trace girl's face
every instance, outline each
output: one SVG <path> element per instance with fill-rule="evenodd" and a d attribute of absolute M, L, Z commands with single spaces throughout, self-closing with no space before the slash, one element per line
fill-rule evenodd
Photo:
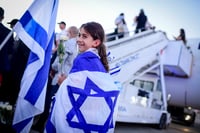
<path fill-rule="evenodd" d="M 81 28 L 80 31 L 79 35 L 77 39 L 77 42 L 79 49 L 80 52 L 84 52 L 90 48 L 95 48 L 100 44 L 100 40 L 98 39 L 94 40 L 90 34 L 83 29 L 85 28 Z"/>

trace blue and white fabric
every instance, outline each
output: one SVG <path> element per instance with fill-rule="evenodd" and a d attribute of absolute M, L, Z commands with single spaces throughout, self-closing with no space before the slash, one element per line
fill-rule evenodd
<path fill-rule="evenodd" d="M 87 51 L 87 52 L 79 54 L 75 60 L 72 68 L 67 78 L 61 85 L 58 91 L 54 100 L 50 116 L 47 122 L 46 129 L 46 133 L 65 133 L 63 132 L 72 133 L 109 133 L 107 132 L 113 133 L 114 131 L 115 124 L 117 112 L 117 99 L 119 94 L 119 90 L 109 73 L 106 72 L 98 56 L 91 51 Z"/>
<path fill-rule="evenodd" d="M 39 0 L 35 0 L 32 4 L 24 14 L 19 21 L 15 26 L 14 29 L 19 37 L 27 46 L 31 50 L 25 71 L 23 77 L 21 81 L 21 87 L 18 98 L 15 112 L 13 121 L 13 125 L 14 129 L 18 132 L 28 133 L 32 125 L 33 119 L 34 116 L 43 112 L 46 92 L 46 88 L 49 70 L 52 46 L 54 39 L 54 32 L 56 20 L 58 4 L 58 0 L 44 0 L 46 1 Z"/>

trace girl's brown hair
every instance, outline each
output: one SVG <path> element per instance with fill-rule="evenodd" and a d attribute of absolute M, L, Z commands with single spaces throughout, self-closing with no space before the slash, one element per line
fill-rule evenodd
<path fill-rule="evenodd" d="M 107 57 L 106 51 L 106 47 L 104 43 L 105 41 L 105 33 L 103 27 L 101 26 L 102 25 L 96 22 L 89 22 L 87 23 L 86 23 L 80 26 L 82 27 L 79 28 L 84 28 L 92 37 L 94 40 L 99 39 L 101 43 L 96 47 L 98 51 L 98 53 L 100 57 L 100 59 L 105 68 L 107 72 L 109 71 L 109 67 Z"/>

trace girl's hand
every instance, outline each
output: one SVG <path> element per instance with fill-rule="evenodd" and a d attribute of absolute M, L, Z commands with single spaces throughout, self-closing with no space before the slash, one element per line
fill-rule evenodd
<path fill-rule="evenodd" d="M 68 77 L 64 74 L 60 74 L 62 75 L 59 75 L 58 80 L 58 84 L 61 85 L 61 83 Z"/>

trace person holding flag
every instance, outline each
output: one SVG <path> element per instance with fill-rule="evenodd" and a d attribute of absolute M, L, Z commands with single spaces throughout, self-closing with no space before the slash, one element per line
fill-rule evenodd
<path fill-rule="evenodd" d="M 17 101 L 13 122 L 13 128 L 18 132 L 22 133 L 26 133 L 30 132 L 30 129 L 32 125 L 34 116 L 42 113 L 44 109 L 45 98 L 46 94 L 46 90 L 48 78 L 50 63 L 52 49 L 52 45 L 54 40 L 55 35 L 54 33 L 57 13 L 58 5 L 58 0 L 44 0 L 46 1 L 39 0 L 35 0 L 32 4 L 13 28 L 18 36 L 23 42 L 30 50 L 29 58 L 21 81 L 21 86 Z"/>
<path fill-rule="evenodd" d="M 117 101 L 119 93 L 119 90 L 117 86 L 114 82 L 110 74 L 108 73 L 109 69 L 107 58 L 106 49 L 104 42 L 105 38 L 104 28 L 97 22 L 89 22 L 84 24 L 80 28 L 79 38 L 78 36 L 77 42 L 79 49 L 79 55 L 75 59 L 73 63 L 72 69 L 67 77 L 62 83 L 56 94 L 54 101 L 53 99 L 52 108 L 46 126 L 45 132 L 50 133 L 62 133 L 66 132 L 71 133 L 94 132 L 105 133 L 109 132 L 113 133 L 114 131 L 116 117 L 117 111 Z"/>

